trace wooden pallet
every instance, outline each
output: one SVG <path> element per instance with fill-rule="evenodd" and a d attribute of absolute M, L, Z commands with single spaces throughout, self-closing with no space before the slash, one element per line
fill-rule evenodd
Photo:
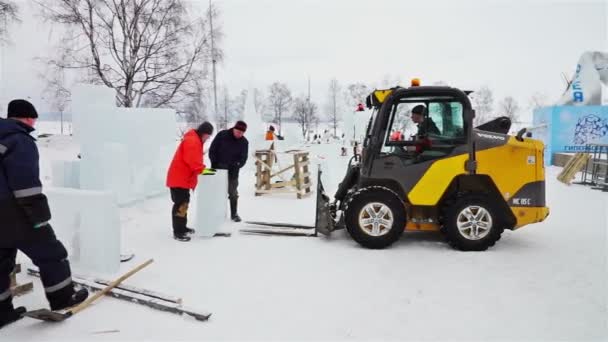
<path fill-rule="evenodd" d="M 284 152 L 293 156 L 293 164 L 279 170 L 275 168 L 278 159 L 273 143 L 268 150 L 260 150 L 256 151 L 256 188 L 255 195 L 260 196 L 264 194 L 281 193 L 296 193 L 298 200 L 310 195 L 312 186 L 310 177 L 309 168 L 310 161 L 308 152 L 295 150 Z M 290 178 L 285 174 L 293 169 L 293 173 Z M 276 177 L 281 179 L 275 181 Z"/>
<path fill-rule="evenodd" d="M 565 184 L 570 185 L 575 176 L 578 172 L 582 171 L 585 166 L 590 158 L 590 154 L 586 153 L 577 153 L 567 162 L 562 171 L 558 176 L 557 179 L 561 182 Z"/>
<path fill-rule="evenodd" d="M 19 285 L 16 280 L 16 274 L 20 273 L 21 271 L 21 264 L 16 264 L 15 268 L 11 274 L 10 275 L 10 289 L 13 297 L 16 297 L 24 295 L 32 291 L 33 291 L 33 283 L 31 282 Z"/>

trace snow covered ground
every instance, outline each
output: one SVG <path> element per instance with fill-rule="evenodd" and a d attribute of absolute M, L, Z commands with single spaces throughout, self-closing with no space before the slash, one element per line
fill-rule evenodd
<path fill-rule="evenodd" d="M 128 284 L 183 297 L 185 305 L 214 312 L 209 322 L 200 322 L 110 298 L 104 298 L 91 308 L 60 324 L 47 324 L 26 318 L 0 331 L 1 341 L 27 341 L 68 340 L 89 341 L 142 340 L 329 340 L 346 339 L 407 340 L 604 340 L 608 337 L 607 292 L 608 194 L 580 186 L 568 187 L 556 181 L 558 168 L 547 168 L 547 193 L 551 214 L 545 222 L 504 234 L 496 246 L 485 252 L 469 253 L 452 250 L 437 234 L 407 233 L 391 248 L 384 250 L 361 249 L 343 230 L 329 238 L 252 236 L 237 233 L 240 224 L 228 224 L 224 229 L 235 232 L 231 238 L 194 239 L 188 244 L 171 239 L 169 195 L 157 197 L 121 210 L 124 250 L 136 253 L 135 260 L 122 265 L 122 272 L 151 257 L 156 262 L 129 280 Z M 300 201 L 289 195 L 253 196 L 253 166 L 251 161 L 241 175 L 240 213 L 243 219 L 314 224 L 314 196 Z M 79 150 L 68 136 L 40 140 L 44 179 L 48 183 L 50 159 L 73 158 Z M 307 147 L 329 167 L 329 194 L 343 175 L 348 159 L 339 156 L 339 144 L 326 144 Z M 34 278 L 36 293 L 16 300 L 16 304 L 36 308 L 46 305 L 39 281 Z M 29 277 L 21 275 L 20 281 L 31 281 Z"/>

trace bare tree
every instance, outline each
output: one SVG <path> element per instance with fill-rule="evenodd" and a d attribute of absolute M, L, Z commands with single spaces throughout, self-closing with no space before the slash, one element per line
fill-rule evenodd
<path fill-rule="evenodd" d="M 209 15 L 193 19 L 189 17 L 185 0 L 36 0 L 41 6 L 44 17 L 52 22 L 65 25 L 67 33 L 64 37 L 59 48 L 64 51 L 65 59 L 57 59 L 48 61 L 58 68 L 87 70 L 94 82 L 117 90 L 117 104 L 126 107 L 136 107 L 144 103 L 157 107 L 173 106 L 181 101 L 196 88 L 195 76 L 206 75 L 202 70 L 215 54 L 216 60 L 222 51 L 212 51 L 210 44 L 210 32 L 207 28 L 209 17 L 219 15 L 215 8 L 208 9 Z M 221 38 L 220 30 L 213 30 L 217 42 Z"/>
<path fill-rule="evenodd" d="M 547 105 L 547 96 L 544 94 L 540 92 L 536 92 L 529 98 L 528 102 L 528 106 L 531 110 L 535 110 L 539 108 Z"/>
<path fill-rule="evenodd" d="M 233 99 L 232 100 L 232 106 L 233 112 L 235 115 L 237 119 L 243 119 L 244 117 L 245 104 L 247 99 L 248 94 L 248 90 L 247 89 L 243 89 L 238 96 L 237 96 Z"/>
<path fill-rule="evenodd" d="M 316 104 L 310 101 L 304 97 L 299 97 L 294 100 L 293 113 L 293 119 L 297 122 L 301 129 L 304 138 L 306 138 L 307 133 L 311 130 L 312 126 L 316 123 L 318 123 L 318 118 L 317 114 L 318 108 Z"/>
<path fill-rule="evenodd" d="M 520 109 L 518 103 L 513 97 L 509 96 L 503 99 L 499 104 L 499 109 L 500 115 L 508 117 L 513 123 L 519 121 L 519 117 L 518 113 Z"/>
<path fill-rule="evenodd" d="M 491 117 L 491 113 L 493 109 L 493 94 L 490 88 L 486 86 L 482 86 L 478 91 L 472 93 L 470 97 L 471 97 L 473 103 L 472 105 L 476 112 L 476 116 L 474 120 L 474 125 L 476 126 L 481 124 L 487 121 Z"/>
<path fill-rule="evenodd" d="M 228 89 L 224 87 L 219 94 L 218 105 L 219 112 L 217 113 L 216 120 L 218 127 L 226 128 L 233 118 L 233 102 L 230 97 Z"/>
<path fill-rule="evenodd" d="M 65 77 L 65 73 L 63 69 L 52 69 L 45 73 L 39 76 L 47 83 L 42 94 L 42 98 L 46 99 L 53 111 L 59 112 L 60 116 L 60 131 L 62 136 L 64 133 L 64 114 L 67 110 L 71 102 L 71 93 L 66 83 Z"/>
<path fill-rule="evenodd" d="M 341 87 L 337 79 L 333 78 L 335 79 L 330 80 L 328 92 L 329 101 L 328 104 L 328 108 L 329 118 L 333 128 L 335 137 L 337 134 L 337 128 L 339 119 L 339 114 Z"/>
<path fill-rule="evenodd" d="M 345 95 L 345 99 L 347 104 L 351 110 L 354 110 L 357 105 L 364 102 L 367 96 L 371 93 L 371 89 L 366 85 L 362 83 L 354 83 L 356 84 L 351 84 L 346 88 Z"/>
<path fill-rule="evenodd" d="M 189 95 L 190 100 L 181 113 L 190 128 L 195 128 L 203 122 L 208 120 L 209 100 L 209 86 L 201 79 L 195 80 L 195 87 L 193 93 Z"/>
<path fill-rule="evenodd" d="M 279 126 L 279 135 L 282 135 L 282 116 L 288 111 L 291 106 L 293 100 L 292 97 L 291 92 L 285 83 L 274 82 L 269 88 L 268 103 L 272 110 L 274 114 L 274 120 Z"/>
<path fill-rule="evenodd" d="M 261 114 L 264 118 L 264 115 L 266 111 L 266 107 L 265 96 L 262 90 L 258 89 L 259 88 L 254 88 L 254 104 L 256 112 L 256 113 Z"/>
<path fill-rule="evenodd" d="M 18 12 L 18 6 L 12 1 L 4 0 L 0 0 L 0 42 L 2 42 L 8 34 L 7 29 L 8 23 L 19 21 Z"/>

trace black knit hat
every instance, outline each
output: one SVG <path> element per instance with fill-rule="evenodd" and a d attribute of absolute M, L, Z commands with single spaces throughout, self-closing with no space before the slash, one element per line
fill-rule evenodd
<path fill-rule="evenodd" d="M 415 114 L 419 114 L 422 115 L 426 109 L 424 105 L 417 105 L 410 111 Z"/>
<path fill-rule="evenodd" d="M 38 114 L 34 106 L 29 102 L 25 100 L 21 99 L 17 99 L 12 101 L 8 105 L 7 118 L 31 118 L 38 119 Z"/>
<path fill-rule="evenodd" d="M 234 128 L 243 132 L 245 132 L 247 129 L 247 124 L 243 121 L 237 121 L 235 125 L 234 124 Z"/>
<path fill-rule="evenodd" d="M 197 133 L 202 136 L 203 134 L 207 134 L 212 135 L 214 129 L 212 124 L 208 122 L 204 122 L 196 129 Z"/>

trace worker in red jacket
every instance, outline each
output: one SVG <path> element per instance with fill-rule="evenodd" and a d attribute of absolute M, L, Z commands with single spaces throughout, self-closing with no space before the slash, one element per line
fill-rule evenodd
<path fill-rule="evenodd" d="M 187 216 L 190 197 L 190 191 L 196 188 L 199 174 L 211 175 L 215 174 L 215 170 L 206 168 L 203 161 L 203 146 L 205 142 L 213 133 L 213 127 L 209 122 L 205 122 L 196 129 L 192 129 L 186 133 L 176 151 L 168 171 L 167 180 L 167 187 L 169 187 L 171 192 L 171 197 L 174 204 L 172 210 L 172 222 L 174 237 L 176 240 L 186 242 L 192 239 L 187 235 L 194 233 L 195 230 L 187 227 Z"/>

